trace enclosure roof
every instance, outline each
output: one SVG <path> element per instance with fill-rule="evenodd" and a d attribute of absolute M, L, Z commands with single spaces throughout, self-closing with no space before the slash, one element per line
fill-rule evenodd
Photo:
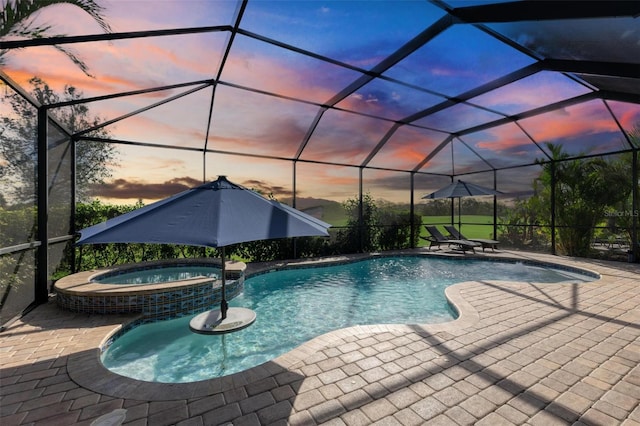
<path fill-rule="evenodd" d="M 30 76 L 61 80 L 82 90 L 90 109 L 104 118 L 113 140 L 124 143 L 224 153 L 389 170 L 452 175 L 509 168 L 551 158 L 546 143 L 560 144 L 570 155 L 621 152 L 635 148 L 634 135 L 640 122 L 640 1 L 537 2 L 419 1 L 221 1 L 105 2 L 105 18 L 113 31 L 106 33 L 88 17 L 60 8 L 42 15 L 61 20 L 59 37 L 3 40 L 0 46 L 10 52 L 2 78 L 24 86 Z M 50 45 L 71 49 L 89 65 L 90 78 Z M 95 140 L 86 129 L 74 130 L 78 139 Z"/>

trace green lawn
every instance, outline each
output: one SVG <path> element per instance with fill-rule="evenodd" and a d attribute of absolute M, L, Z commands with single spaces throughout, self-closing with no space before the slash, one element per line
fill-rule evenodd
<path fill-rule="evenodd" d="M 481 215 L 461 215 L 462 224 L 461 231 L 467 238 L 492 238 L 493 228 L 493 217 Z M 330 223 L 336 227 L 346 226 L 348 221 L 341 203 L 326 203 L 321 206 L 322 212 L 322 220 Z M 442 225 L 446 224 L 450 224 L 451 220 L 450 216 L 422 216 L 422 225 L 433 224 L 437 225 L 441 232 L 446 236 L 447 234 Z M 429 234 L 423 226 L 420 230 L 420 235 L 425 237 Z M 417 242 L 422 246 L 426 242 L 421 239 Z M 457 228 L 458 217 L 456 214 L 455 219 L 455 224 Z"/>
<path fill-rule="evenodd" d="M 464 236 L 468 238 L 483 238 L 492 239 L 493 229 L 493 216 L 467 215 L 461 215 L 462 227 L 459 229 Z M 443 226 L 444 224 L 449 225 L 451 221 L 450 216 L 422 216 L 422 225 L 428 225 L 435 224 L 442 233 L 446 236 L 448 235 Z M 425 228 L 422 227 L 420 235 L 425 237 L 429 235 Z M 458 217 L 456 214 L 455 219 L 455 225 L 457 229 Z M 421 239 L 419 243 L 421 246 L 425 244 L 425 241 Z"/>

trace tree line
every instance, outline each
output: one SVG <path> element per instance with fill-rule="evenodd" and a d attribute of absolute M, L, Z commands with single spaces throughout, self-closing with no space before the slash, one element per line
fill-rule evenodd
<path fill-rule="evenodd" d="M 639 184 L 632 179 L 633 153 L 629 152 L 605 157 L 587 157 L 583 154 L 571 157 L 558 144 L 546 144 L 551 156 L 551 161 L 537 161 L 542 167 L 540 175 L 533 182 L 534 193 L 529 199 L 517 201 L 513 208 L 503 212 L 501 219 L 502 237 L 514 241 L 527 242 L 534 246 L 545 246 L 551 239 L 552 218 L 555 218 L 556 242 L 559 253 L 572 256 L 587 257 L 593 255 L 593 243 L 599 235 L 605 237 L 617 234 L 624 234 L 628 242 L 632 242 L 633 221 L 636 214 L 633 205 L 633 188 Z M 630 133 L 632 140 L 639 141 L 640 129 L 637 125 Z"/>

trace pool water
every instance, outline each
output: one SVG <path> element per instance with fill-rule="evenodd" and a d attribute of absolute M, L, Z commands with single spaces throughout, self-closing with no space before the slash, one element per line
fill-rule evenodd
<path fill-rule="evenodd" d="M 193 316 L 139 326 L 116 340 L 102 355 L 103 364 L 113 372 L 139 380 L 169 383 L 190 382 L 220 377 L 248 369 L 273 359 L 326 332 L 354 325 L 436 323 L 451 321 L 457 317 L 445 298 L 444 288 L 458 282 L 481 279 L 552 283 L 559 282 L 587 282 L 593 278 L 564 271 L 509 263 L 466 260 L 465 261 L 416 257 L 390 257 L 370 259 L 352 263 L 314 268 L 282 270 L 252 277 L 246 280 L 244 292 L 230 302 L 230 306 L 246 307 L 254 310 L 258 316 L 256 322 L 245 330 L 223 335 L 204 335 L 189 331 L 189 322 Z"/>
<path fill-rule="evenodd" d="M 201 277 L 205 277 L 217 279 L 221 276 L 221 271 L 219 267 L 211 266 L 184 265 L 180 266 L 162 267 L 155 268 L 141 269 L 115 274 L 106 274 L 93 278 L 91 281 L 106 284 L 154 284 L 184 280 Z"/>

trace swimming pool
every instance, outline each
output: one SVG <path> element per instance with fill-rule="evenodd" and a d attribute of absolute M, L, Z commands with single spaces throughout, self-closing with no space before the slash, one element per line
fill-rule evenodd
<path fill-rule="evenodd" d="M 269 361 L 326 332 L 352 325 L 434 323 L 450 321 L 457 317 L 444 296 L 444 288 L 455 283 L 479 279 L 545 283 L 591 281 L 595 278 L 566 271 L 514 263 L 473 260 L 436 259 L 431 257 L 405 256 L 374 258 L 351 263 L 313 268 L 283 270 L 250 277 L 245 282 L 244 292 L 230 302 L 230 306 L 246 307 L 256 311 L 257 319 L 252 326 L 239 332 L 223 335 L 205 335 L 189 332 L 189 317 L 143 325 L 129 331 L 114 341 L 102 355 L 103 364 L 115 373 L 140 380 L 169 383 L 191 382 L 229 375 Z"/>

